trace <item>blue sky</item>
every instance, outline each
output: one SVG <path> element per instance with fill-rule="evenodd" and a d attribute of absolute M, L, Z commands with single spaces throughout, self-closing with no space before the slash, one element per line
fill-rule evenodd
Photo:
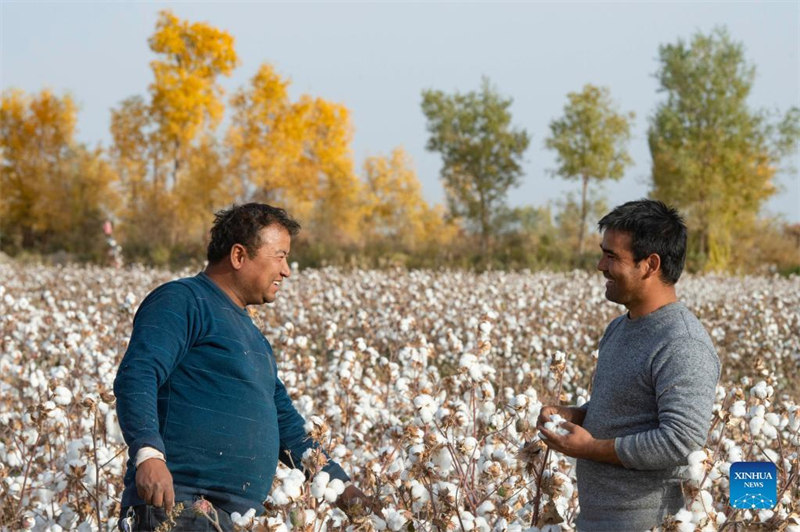
<path fill-rule="evenodd" d="M 526 2 L 504 3 L 341 2 L 287 3 L 247 2 L 154 2 L 118 3 L 90 2 L 3 2 L 1 8 L 0 87 L 37 91 L 44 87 L 72 94 L 80 105 L 78 138 L 85 143 L 109 145 L 110 109 L 130 95 L 145 94 L 152 77 L 148 62 L 154 58 L 147 45 L 160 9 L 170 9 L 181 18 L 208 22 L 233 34 L 241 63 L 232 77 L 222 81 L 229 93 L 246 83 L 264 61 L 273 64 L 281 75 L 291 78 L 293 96 L 307 93 L 344 104 L 351 110 L 355 132 L 353 150 L 358 170 L 366 156 L 388 153 L 400 145 L 411 155 L 428 201 L 441 203 L 445 197 L 439 179 L 440 157 L 425 150 L 427 134 L 420 104 L 423 88 L 462 92 L 479 89 L 481 76 L 488 76 L 500 93 L 513 98 L 514 123 L 532 134 L 522 186 L 509 192 L 510 205 L 543 205 L 563 199 L 569 191 L 579 192 L 579 184 L 548 175 L 555 166 L 554 154 L 543 147 L 550 121 L 560 116 L 568 92 L 580 90 L 586 82 L 608 87 L 620 110 L 636 112 L 630 151 L 635 163 L 620 182 L 605 184 L 601 190 L 610 206 L 646 195 L 649 188 L 650 158 L 646 140 L 647 123 L 661 97 L 655 78 L 659 46 L 725 25 L 734 39 L 744 43 L 747 59 L 758 68 L 750 105 L 782 112 L 800 102 L 800 2 Z M 781 193 L 766 204 L 769 212 L 800 223 L 800 155 L 785 162 L 796 168 L 779 174 Z"/>

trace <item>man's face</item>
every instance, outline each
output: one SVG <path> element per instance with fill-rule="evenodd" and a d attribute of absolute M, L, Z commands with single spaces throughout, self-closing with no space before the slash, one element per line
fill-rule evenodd
<path fill-rule="evenodd" d="M 601 246 L 603 252 L 597 266 L 607 280 L 605 297 L 609 300 L 624 305 L 629 308 L 641 300 L 645 289 L 643 278 L 643 262 L 635 263 L 631 247 L 632 238 L 630 234 L 624 231 L 606 230 L 603 235 Z"/>
<path fill-rule="evenodd" d="M 259 234 L 261 245 L 253 255 L 245 258 L 244 263 L 238 273 L 242 295 L 246 305 L 269 303 L 275 301 L 280 284 L 284 278 L 289 277 L 291 272 L 288 263 L 288 257 L 290 250 L 291 238 L 287 230 L 281 226 L 273 224 L 262 229 Z"/>

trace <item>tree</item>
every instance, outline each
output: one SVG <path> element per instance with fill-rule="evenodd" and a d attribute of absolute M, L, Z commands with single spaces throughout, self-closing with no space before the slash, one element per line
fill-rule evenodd
<path fill-rule="evenodd" d="M 546 139 L 546 146 L 556 151 L 559 168 L 552 173 L 568 179 L 581 179 L 582 189 L 577 248 L 579 255 L 583 255 L 588 210 L 587 195 L 590 179 L 601 181 L 607 179 L 619 180 L 623 175 L 625 168 L 633 162 L 625 146 L 630 137 L 630 122 L 634 117 L 633 113 L 621 114 L 615 111 L 608 89 L 586 84 L 580 93 L 569 93 L 563 117 L 550 123 L 551 136 Z"/>
<path fill-rule="evenodd" d="M 450 210 L 455 215 L 463 216 L 478 226 L 481 238 L 482 253 L 488 255 L 491 251 L 492 218 L 504 204 L 507 191 L 511 186 L 518 186 L 522 171 L 521 163 L 523 155 L 529 144 L 529 136 L 525 130 L 512 128 L 510 108 L 512 100 L 501 96 L 492 88 L 488 79 L 484 77 L 480 92 L 447 94 L 437 90 L 423 90 L 422 110 L 428 120 L 427 128 L 431 135 L 426 146 L 428 150 L 441 152 L 443 160 L 442 174 Z"/>
<path fill-rule="evenodd" d="M 249 198 L 278 203 L 291 210 L 315 238 L 343 244 L 352 243 L 355 238 L 359 214 L 356 207 L 360 187 L 351 155 L 352 128 L 348 109 L 342 105 L 304 94 L 294 103 L 288 96 L 289 82 L 281 78 L 270 65 L 263 64 L 248 86 L 236 92 L 232 98 L 233 115 L 227 139 L 230 156 L 231 173 L 242 176 L 244 189 Z"/>
<path fill-rule="evenodd" d="M 77 254 L 81 258 L 100 258 L 105 244 L 101 232 L 101 224 L 114 207 L 114 195 L 110 188 L 116 177 L 98 149 L 90 150 L 74 141 L 77 107 L 69 95 L 59 97 L 46 89 L 37 94 L 28 95 L 18 90 L 4 91 L 0 105 L 0 148 L 2 152 L 2 170 L 0 174 L 0 241 L 4 249 L 14 252 L 26 249 L 47 253 L 61 250 Z"/>
<path fill-rule="evenodd" d="M 160 57 L 150 63 L 155 78 L 149 89 L 151 95 L 150 114 L 156 125 L 154 136 L 162 154 L 172 161 L 172 183 L 176 182 L 181 161 L 193 140 L 206 128 L 214 129 L 221 118 L 224 107 L 222 101 L 223 89 L 217 81 L 220 75 L 230 76 L 238 61 L 234 48 L 234 39 L 230 34 L 204 23 L 192 23 L 179 19 L 167 10 L 160 12 L 155 32 L 149 40 L 150 49 Z M 159 181 L 162 177 L 157 168 L 154 180 Z"/>
<path fill-rule="evenodd" d="M 168 11 L 161 11 L 154 34 L 149 39 L 150 48 L 158 57 L 150 63 L 155 78 L 149 87 L 149 100 L 136 96 L 124 100 L 112 113 L 111 128 L 113 143 L 110 153 L 112 162 L 120 177 L 120 188 L 126 198 L 121 212 L 122 232 L 127 254 L 159 263 L 168 262 L 173 249 L 182 248 L 187 253 L 201 241 L 211 221 L 208 211 L 224 206 L 235 196 L 235 190 L 230 175 L 223 171 L 221 147 L 212 137 L 224 111 L 223 90 L 217 79 L 231 74 L 238 61 L 230 34 L 206 24 L 180 20 Z"/>
<path fill-rule="evenodd" d="M 396 147 L 388 157 L 380 155 L 367 158 L 364 163 L 364 185 L 362 189 L 363 216 L 362 231 L 368 249 L 376 249 L 385 244 L 396 253 L 406 252 L 411 253 L 427 252 L 431 248 L 446 245 L 455 234 L 454 225 L 446 223 L 442 212 L 437 207 L 430 207 L 423 198 L 421 186 L 409 157 L 403 149 Z"/>
<path fill-rule="evenodd" d="M 573 267 L 586 268 L 593 268 L 596 263 L 596 256 L 590 254 L 575 256 L 573 250 L 578 247 L 577 239 L 580 232 L 580 226 L 585 223 L 586 218 L 598 220 L 609 211 L 604 199 L 590 190 L 588 196 L 579 203 L 573 194 L 569 193 L 563 198 L 556 202 L 557 209 L 556 220 L 558 240 L 563 245 L 563 262 L 570 263 Z M 599 236 L 595 233 L 583 238 L 596 247 L 600 242 Z"/>
<path fill-rule="evenodd" d="M 730 266 L 733 237 L 736 231 L 754 227 L 761 206 L 776 191 L 772 181 L 780 160 L 796 146 L 800 114 L 795 107 L 781 120 L 771 124 L 766 112 L 750 110 L 746 101 L 754 82 L 755 68 L 746 62 L 742 45 L 733 41 L 724 29 L 717 29 L 709 35 L 696 34 L 688 44 L 680 40 L 675 44 L 659 47 L 660 67 L 656 76 L 667 99 L 658 105 L 650 124 L 648 138 L 652 160 L 653 196 L 681 208 L 686 215 L 690 230 L 690 257 L 707 269 L 722 269 Z"/>
<path fill-rule="evenodd" d="M 563 252 L 562 240 L 557 237 L 550 205 L 538 207 L 528 205 L 505 210 L 498 215 L 497 226 L 499 231 L 498 238 L 500 245 L 498 251 L 492 255 L 501 267 L 514 269 L 523 268 L 543 269 L 561 266 L 568 254 Z"/>

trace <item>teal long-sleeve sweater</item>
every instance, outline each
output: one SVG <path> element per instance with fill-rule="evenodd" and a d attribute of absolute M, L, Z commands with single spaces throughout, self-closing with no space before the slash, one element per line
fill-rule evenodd
<path fill-rule="evenodd" d="M 238 306 L 203 272 L 194 277 L 178 280 L 161 286 L 149 294 L 136 313 L 131 340 L 114 382 L 119 422 L 129 451 L 122 508 L 143 503 L 137 494 L 135 483 L 135 455 L 144 446 L 154 447 L 164 453 L 175 486 L 176 502 L 202 496 L 225 511 L 243 513 L 252 507 L 260 511 L 270 489 L 279 459 L 290 466 L 301 467 L 302 454 L 315 444 L 307 438 L 302 416 L 298 413 L 277 374 L 277 367 L 270 344 L 253 323 L 245 310 Z M 330 460 L 325 469 L 334 478 L 350 480 L 339 465 Z"/>

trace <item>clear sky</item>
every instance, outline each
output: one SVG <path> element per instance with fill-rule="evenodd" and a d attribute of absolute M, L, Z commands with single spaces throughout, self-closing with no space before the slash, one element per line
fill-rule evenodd
<path fill-rule="evenodd" d="M 602 191 L 610 206 L 643 196 L 648 192 L 651 160 L 646 140 L 647 123 L 661 97 L 655 78 L 659 46 L 725 25 L 734 39 L 743 43 L 748 61 L 758 68 L 750 106 L 785 112 L 791 105 L 800 105 L 800 1 L 769 2 L 414 2 L 316 2 L 312 3 L 224 2 L 58 2 L 40 3 L 0 1 L 1 30 L 0 87 L 37 91 L 44 87 L 72 94 L 80 105 L 78 138 L 85 143 L 109 145 L 110 109 L 130 95 L 145 94 L 151 79 L 147 38 L 154 30 L 159 9 L 170 9 L 180 18 L 208 22 L 233 34 L 241 63 L 231 78 L 222 81 L 228 92 L 248 82 L 263 61 L 273 64 L 281 75 L 292 79 L 292 96 L 307 93 L 344 104 L 351 110 L 355 130 L 353 148 L 358 170 L 366 156 L 387 153 L 401 145 L 412 157 L 428 201 L 441 203 L 445 197 L 439 180 L 440 156 L 425 150 L 427 133 L 420 105 L 423 88 L 465 92 L 480 88 L 481 76 L 488 76 L 499 92 L 514 99 L 512 110 L 515 125 L 525 128 L 531 136 L 522 186 L 509 192 L 510 205 L 542 205 L 562 199 L 569 190 L 579 194 L 579 183 L 550 177 L 548 170 L 556 167 L 553 153 L 543 148 L 549 122 L 561 115 L 568 91 L 579 91 L 586 82 L 608 87 L 620 110 L 636 112 L 630 151 L 635 163 L 620 182 L 605 184 Z M 786 161 L 795 168 L 778 176 L 781 193 L 766 204 L 769 212 L 800 223 L 800 155 Z"/>

